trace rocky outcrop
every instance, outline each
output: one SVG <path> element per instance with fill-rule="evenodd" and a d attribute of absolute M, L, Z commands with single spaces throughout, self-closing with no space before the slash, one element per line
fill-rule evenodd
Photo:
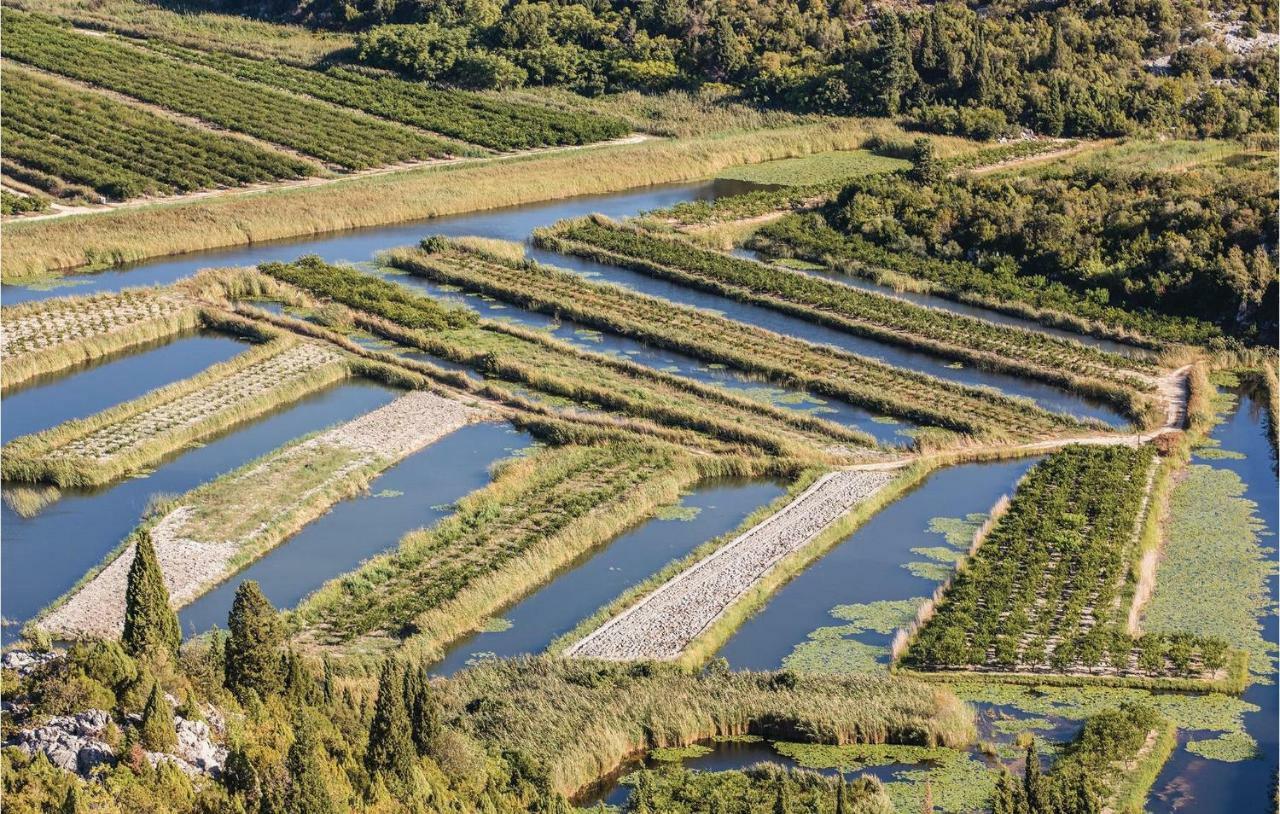
<path fill-rule="evenodd" d="M 100 738 L 110 722 L 110 715 L 102 710 L 92 709 L 75 715 L 54 717 L 41 726 L 19 732 L 15 746 L 29 754 L 43 753 L 54 765 L 87 778 L 96 766 L 114 763 L 116 756 L 114 750 Z"/>

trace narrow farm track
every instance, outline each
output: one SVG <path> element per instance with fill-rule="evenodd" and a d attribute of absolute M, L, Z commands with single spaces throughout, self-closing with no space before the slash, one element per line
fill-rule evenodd
<path fill-rule="evenodd" d="M 787 506 L 668 581 L 639 602 L 569 648 L 566 656 L 615 660 L 653 659 L 670 660 L 678 658 L 684 649 L 785 558 L 816 538 L 821 532 L 855 506 L 870 497 L 893 480 L 893 475 L 876 472 L 846 470 L 826 474 Z"/>
<path fill-rule="evenodd" d="M 448 398 L 421 391 L 412 392 L 383 407 L 298 444 L 285 447 L 263 460 L 186 495 L 151 528 L 150 533 L 174 608 L 184 606 L 323 512 L 339 499 L 363 487 L 374 474 L 469 423 L 490 417 L 488 413 Z M 130 544 L 40 621 L 43 628 L 67 638 L 118 636 L 123 626 L 125 585 L 135 546 Z M 318 479 L 313 476 L 318 468 L 324 475 Z"/>

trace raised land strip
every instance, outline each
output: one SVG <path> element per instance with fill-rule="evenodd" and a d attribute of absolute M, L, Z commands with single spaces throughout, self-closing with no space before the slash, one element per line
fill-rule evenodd
<path fill-rule="evenodd" d="M 921 306 L 878 293 L 698 247 L 677 238 L 665 237 L 597 217 L 567 222 L 538 235 L 539 243 L 550 248 L 602 261 L 739 300 L 779 310 L 875 340 L 921 350 L 946 358 L 1033 378 L 1107 398 L 1128 407 L 1128 391 L 1152 389 L 1157 367 L 1146 359 L 1132 358 L 1050 335 Z"/>
<path fill-rule="evenodd" d="M 379 472 L 468 423 L 485 418 L 487 413 L 456 400 L 416 390 L 381 408 L 301 442 L 292 444 L 183 496 L 149 530 L 173 605 L 182 607 L 314 519 L 339 500 L 362 489 Z M 125 587 L 134 547 L 130 541 L 102 568 L 39 621 L 43 628 L 67 637 L 117 637 L 123 625 Z"/>
<path fill-rule="evenodd" d="M 408 533 L 396 549 L 368 560 L 357 570 L 333 580 L 302 603 L 293 615 L 302 641 L 319 646 L 377 649 L 413 638 L 417 647 L 438 655 L 438 647 L 462 634 L 596 545 L 600 545 L 651 514 L 658 506 L 669 504 L 703 475 L 692 457 L 673 447 L 627 444 L 552 447 L 503 465 L 488 486 L 459 500 L 454 514 L 432 527 Z"/>
<path fill-rule="evenodd" d="M 33 15 L 6 9 L 3 14 L 4 57 L 107 89 L 319 158 L 328 163 L 349 170 L 452 155 L 451 145 L 426 133 L 351 110 L 234 78 L 207 68 L 189 64 L 117 40 L 85 35 Z"/>
<path fill-rule="evenodd" d="M 133 289 L 116 293 L 45 300 L 0 308 L 0 355 L 3 359 L 3 384 L 7 390 L 37 375 L 54 372 L 130 347 L 195 329 L 200 321 L 198 309 L 180 298 L 152 289 Z"/>
<path fill-rule="evenodd" d="M 568 656 L 614 660 L 677 659 L 690 644 L 783 559 L 815 539 L 825 528 L 889 483 L 895 476 L 890 472 L 844 470 L 823 476 L 790 504 L 653 591 L 647 597 L 566 650 Z"/>
<path fill-rule="evenodd" d="M 542 313 L 562 315 L 597 329 L 606 330 L 759 375 L 785 386 L 796 386 L 896 417 L 979 436 L 1022 439 L 1082 431 L 1087 425 L 1071 417 L 1046 411 L 1025 400 L 1014 399 L 989 390 L 958 385 L 829 347 L 814 344 L 609 284 L 591 282 L 578 275 L 534 263 L 515 263 L 432 239 L 431 252 L 397 252 L 387 258 L 396 267 L 437 280 L 485 293 Z"/>
<path fill-rule="evenodd" d="M 179 449 L 336 382 L 350 374 L 346 358 L 337 351 L 316 343 L 282 337 L 196 375 L 85 419 L 70 421 L 43 432 L 20 438 L 5 445 L 0 469 L 6 479 L 32 482 L 47 481 L 63 486 L 99 485 L 148 468 Z"/>
<path fill-rule="evenodd" d="M 1143 519 L 1155 452 L 1151 446 L 1069 447 L 1038 464 L 1021 483 L 1009 508 L 947 587 L 937 605 L 921 614 L 923 625 L 911 638 L 900 663 L 914 669 L 1007 675 L 1052 675 L 1145 681 L 1221 679 L 1229 661 L 1225 642 L 1182 634 L 1132 636 L 1126 628 L 1133 566 L 1137 559 L 1137 531 Z"/>

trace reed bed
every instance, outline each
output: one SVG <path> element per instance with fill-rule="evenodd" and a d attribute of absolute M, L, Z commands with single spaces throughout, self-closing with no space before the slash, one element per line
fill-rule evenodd
<path fill-rule="evenodd" d="M 1054 336 L 925 307 L 877 293 L 864 291 L 835 282 L 690 245 L 687 240 L 655 233 L 598 216 L 565 222 L 537 234 L 538 245 L 623 267 L 744 302 L 771 308 L 860 336 L 984 368 L 1032 378 L 1110 402 L 1137 418 L 1147 412 L 1145 403 L 1133 392 L 1152 390 L 1157 367 L 1146 359 L 1127 357 Z"/>
<path fill-rule="evenodd" d="M 534 263 L 513 263 L 473 251 L 455 250 L 455 245 L 435 238 L 424 242 L 430 251 L 390 253 L 385 262 L 410 272 L 485 293 L 543 313 L 564 316 L 584 324 L 765 377 L 776 384 L 806 389 L 889 415 L 974 435 L 1001 438 L 1028 438 L 1082 429 L 1087 425 L 1070 417 L 1045 411 L 1030 403 L 979 388 L 965 387 L 824 346 L 819 346 L 612 285 L 591 282 L 577 275 Z"/>
<path fill-rule="evenodd" d="M 0 471 L 7 480 L 52 483 L 61 487 L 100 485 L 149 468 L 171 453 L 350 376 L 349 364 L 341 353 L 318 344 L 283 336 L 191 377 L 84 419 L 68 421 L 52 429 L 11 441 L 4 446 Z"/>
<path fill-rule="evenodd" d="M 431 528 L 408 533 L 395 550 L 369 560 L 356 571 L 329 582 L 301 603 L 291 616 L 304 641 L 320 646 L 358 649 L 394 646 L 408 640 L 416 652 L 434 654 L 451 639 L 477 627 L 487 614 L 514 599 L 590 548 L 600 545 L 662 504 L 671 502 L 701 475 L 687 454 L 673 447 L 643 446 L 635 443 L 549 448 L 502 465 L 490 485 L 459 500 L 455 513 Z"/>
<path fill-rule="evenodd" d="M 527 658 L 489 662 L 464 670 L 440 687 L 447 721 L 494 753 L 520 753 L 547 767 L 553 787 L 569 796 L 617 769 L 625 758 L 652 748 L 681 746 L 712 737 L 750 734 L 785 740 L 834 744 L 883 743 L 964 747 L 975 737 L 972 709 L 945 689 L 910 680 L 867 676 L 831 677 L 785 673 L 721 672 L 691 674 L 667 665 L 648 663 L 622 665 L 589 661 Z"/>
<path fill-rule="evenodd" d="M 676 140 L 652 139 L 636 143 L 604 145 L 491 160 L 466 161 L 346 179 L 318 185 L 222 195 L 146 207 L 132 207 L 90 215 L 6 224 L 0 243 L 5 259 L 2 277 L 6 283 L 83 265 L 92 267 L 140 260 L 150 257 L 425 218 L 587 194 L 599 194 L 648 185 L 704 178 L 728 166 L 858 147 L 867 135 L 867 125 L 857 120 L 839 120 Z"/>
<path fill-rule="evenodd" d="M 0 374 L 6 391 L 38 376 L 57 372 L 134 347 L 196 330 L 201 324 L 200 309 L 179 297 L 158 289 L 127 289 L 118 293 L 41 300 L 0 309 L 0 353 L 3 359 Z"/>
<path fill-rule="evenodd" d="M 168 502 L 134 532 L 146 531 L 152 540 L 174 606 L 181 607 L 294 534 L 338 502 L 365 489 L 374 477 L 410 454 L 486 414 L 456 401 L 418 390 L 405 395 L 390 404 L 321 433 L 291 443 Z M 134 535 L 47 611 L 40 619 L 40 626 L 66 637 L 116 636 L 123 624 L 125 579 L 130 563 Z"/>

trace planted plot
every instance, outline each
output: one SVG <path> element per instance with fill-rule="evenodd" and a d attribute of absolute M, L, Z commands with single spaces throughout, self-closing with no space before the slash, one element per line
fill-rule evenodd
<path fill-rule="evenodd" d="M 359 638 L 372 636 L 390 642 L 418 635 L 420 645 L 432 650 L 476 626 L 483 617 L 515 598 L 581 553 L 605 541 L 675 497 L 700 475 L 687 456 L 670 449 L 614 444 L 596 447 L 568 447 L 553 449 L 510 462 L 499 471 L 491 485 L 459 502 L 455 514 L 431 529 L 414 532 L 404 538 L 396 551 L 374 558 L 353 573 L 327 584 L 295 611 L 306 638 L 328 646 L 351 645 Z"/>
<path fill-rule="evenodd" d="M 511 382 L 581 405 L 596 406 L 672 428 L 671 440 L 722 450 L 728 445 L 750 445 L 775 454 L 813 456 L 850 454 L 852 448 L 875 446 L 870 436 L 830 422 L 776 407 L 715 387 L 647 368 L 625 359 L 585 352 L 536 331 L 495 322 L 468 327 L 475 319 L 474 312 L 441 306 L 436 300 L 395 284 L 351 269 L 325 264 L 315 258 L 305 258 L 293 264 L 264 264 L 260 271 L 318 296 L 336 301 L 413 331 L 389 328 L 385 322 L 373 322 L 366 326 L 395 340 L 483 372 L 486 376 Z M 692 432 L 711 437 L 714 441 L 689 437 Z"/>
<path fill-rule="evenodd" d="M 784 508 L 670 580 L 635 605 L 565 651 L 568 656 L 617 660 L 676 659 L 696 639 L 786 557 L 811 542 L 846 513 L 889 483 L 894 475 L 884 472 L 842 471 L 826 475 Z"/>
<path fill-rule="evenodd" d="M 1044 411 L 1032 404 L 986 390 L 957 385 L 824 346 L 820 346 L 611 285 L 590 282 L 577 275 L 532 263 L 516 263 L 433 238 L 423 243 L 428 251 L 391 253 L 386 260 L 392 265 L 437 281 L 458 285 L 553 315 L 561 314 L 587 325 L 756 374 L 786 386 L 797 386 L 890 415 L 970 434 L 994 437 L 1029 437 L 1084 428 L 1073 418 Z"/>
<path fill-rule="evenodd" d="M 242 139 L 225 136 L 177 122 L 51 78 L 10 66 L 5 67 L 3 86 L 5 161 L 18 164 L 17 174 L 40 180 L 32 182 L 53 194 L 73 186 L 88 187 L 109 198 L 121 200 L 145 194 L 170 194 L 313 175 L 318 167 L 282 153 L 273 152 Z"/>
<path fill-rule="evenodd" d="M 1227 646 L 1220 640 L 1179 634 L 1131 636 L 1125 628 L 1133 591 L 1129 573 L 1136 556 L 1136 534 L 1155 455 L 1153 448 L 1072 446 L 1044 460 L 1027 475 L 1006 512 L 944 592 L 934 612 L 921 628 L 900 660 L 904 665 L 929 670 L 970 670 L 1001 673 L 1041 673 L 1147 679 L 1186 678 L 1217 678 L 1228 662 Z"/>
<path fill-rule="evenodd" d="M 2 375 L 6 389 L 15 386 L 39 374 L 55 372 L 127 348 L 196 328 L 200 321 L 198 309 L 177 297 L 154 289 L 132 289 L 116 293 L 38 301 L 0 309 L 0 355 L 3 359 Z"/>
<path fill-rule="evenodd" d="M 72 421 L 36 435 L 20 438 L 5 445 L 1 470 L 6 480 L 53 482 L 60 486 L 99 485 L 145 469 L 185 446 L 334 383 L 350 373 L 344 356 L 326 347 L 285 337 L 251 350 L 193 377 L 86 419 Z"/>
<path fill-rule="evenodd" d="M 617 265 L 743 301 L 775 308 L 877 340 L 916 348 L 944 357 L 1107 395 L 1124 403 L 1129 388 L 1150 389 L 1156 369 L 1152 363 L 1111 353 L 1060 338 L 923 307 L 902 300 L 693 246 L 683 241 L 664 238 L 600 218 L 571 221 L 538 235 L 539 245 Z"/>
<path fill-rule="evenodd" d="M 337 66 L 321 71 L 287 65 L 276 61 L 247 59 L 224 53 L 211 53 L 170 46 L 163 49 L 186 61 L 194 61 L 246 80 L 317 98 L 492 149 L 509 150 L 562 145 L 578 145 L 625 136 L 631 129 L 621 120 L 509 102 L 471 92 L 436 87 L 387 75 L 373 75 Z"/>
<path fill-rule="evenodd" d="M 114 91 L 305 153 L 340 167 L 356 169 L 450 155 L 450 145 L 415 130 L 271 88 L 235 79 L 213 70 L 189 64 L 109 39 L 80 34 L 32 15 L 6 10 L 3 16 L 5 31 L 3 56 Z"/>
<path fill-rule="evenodd" d="M 340 500 L 364 488 L 378 472 L 473 420 L 481 419 L 484 413 L 460 402 L 423 392 L 412 392 L 379 409 L 306 440 L 291 445 L 190 492 L 137 533 L 150 535 L 174 607 L 181 607 L 267 551 Z M 98 571 L 40 620 L 41 627 L 66 637 L 117 636 L 123 625 L 126 578 L 133 559 L 133 542 L 129 542 Z"/>

